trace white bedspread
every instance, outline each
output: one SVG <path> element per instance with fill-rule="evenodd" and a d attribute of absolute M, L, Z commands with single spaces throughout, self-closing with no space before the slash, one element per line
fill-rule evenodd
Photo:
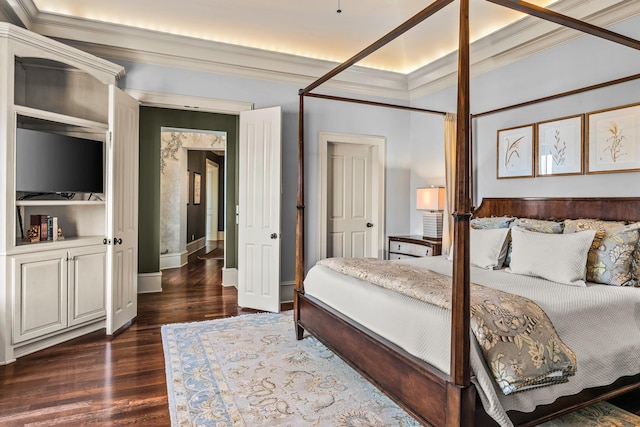
<path fill-rule="evenodd" d="M 504 270 L 494 271 L 471 267 L 471 281 L 533 299 L 549 316 L 561 338 L 577 354 L 577 374 L 566 383 L 505 396 L 495 384 L 472 337 L 471 365 L 475 384 L 486 411 L 502 426 L 512 426 L 505 412 L 512 409 L 527 412 L 533 411 L 537 405 L 552 403 L 560 396 L 576 394 L 584 388 L 607 385 L 620 377 L 640 373 L 640 289 L 590 284 L 585 288 L 562 285 L 539 278 L 512 274 Z M 426 361 L 445 373 L 449 373 L 451 315 L 449 311 L 339 273 L 323 266 L 314 266 L 305 279 L 305 292 L 335 308 L 376 333 L 400 346 L 410 353 Z M 451 276 L 452 262 L 441 256 L 396 261 L 418 265 Z"/>

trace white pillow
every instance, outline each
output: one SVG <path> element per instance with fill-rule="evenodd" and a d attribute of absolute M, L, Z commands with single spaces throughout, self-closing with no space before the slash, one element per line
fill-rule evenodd
<path fill-rule="evenodd" d="M 586 272 L 587 255 L 595 236 L 595 230 L 586 230 L 569 234 L 554 234 L 529 231 L 515 226 L 511 231 L 512 241 L 511 261 L 509 267 L 512 273 L 541 277 L 548 280 L 563 284 L 575 286 L 586 286 L 585 280 Z"/>
<path fill-rule="evenodd" d="M 483 229 L 478 229 L 470 228 L 470 264 L 487 269 L 497 269 L 502 268 L 507 253 L 509 228 Z"/>

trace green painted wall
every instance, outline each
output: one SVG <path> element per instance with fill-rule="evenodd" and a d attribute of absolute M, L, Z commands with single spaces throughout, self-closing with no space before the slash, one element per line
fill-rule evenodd
<path fill-rule="evenodd" d="M 237 226 L 235 222 L 235 207 L 238 203 L 238 157 L 237 153 L 239 121 L 239 116 L 149 107 L 140 107 L 140 127 L 139 216 L 139 273 L 151 273 L 160 271 L 160 240 L 159 236 L 160 224 L 160 149 L 161 127 L 168 127 L 221 131 L 227 132 L 227 182 L 225 226 L 226 234 L 225 267 L 237 268 Z"/>

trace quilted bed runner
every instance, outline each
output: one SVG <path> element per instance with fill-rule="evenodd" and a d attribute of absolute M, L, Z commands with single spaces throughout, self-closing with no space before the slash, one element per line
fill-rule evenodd
<path fill-rule="evenodd" d="M 576 357 L 572 350 L 561 341 L 548 317 L 539 306 L 527 298 L 471 283 L 471 328 L 478 342 L 488 366 L 498 385 L 505 395 L 533 388 L 565 382 L 576 372 Z M 421 267 L 371 258 L 327 258 L 317 263 L 343 274 L 360 279 L 446 309 L 451 309 L 451 277 Z"/>

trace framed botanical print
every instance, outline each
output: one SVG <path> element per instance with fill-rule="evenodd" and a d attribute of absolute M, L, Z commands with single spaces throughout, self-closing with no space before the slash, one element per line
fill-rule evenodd
<path fill-rule="evenodd" d="M 583 174 L 583 114 L 542 122 L 536 124 L 536 176 Z"/>
<path fill-rule="evenodd" d="M 497 131 L 497 179 L 509 178 L 534 177 L 533 163 L 534 153 L 533 147 L 534 133 L 534 123 L 529 125 L 521 126 Z"/>
<path fill-rule="evenodd" d="M 587 170 L 588 174 L 640 171 L 640 103 L 616 108 L 587 113 Z"/>

